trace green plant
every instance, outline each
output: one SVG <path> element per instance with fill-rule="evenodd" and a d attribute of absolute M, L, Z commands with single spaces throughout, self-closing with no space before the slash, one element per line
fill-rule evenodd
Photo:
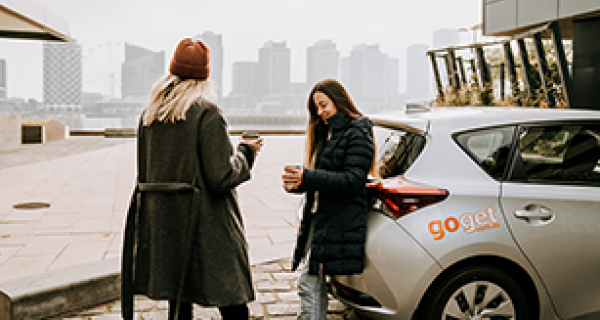
<path fill-rule="evenodd" d="M 475 82 L 469 82 L 462 85 L 458 90 L 449 86 L 444 91 L 445 93 L 443 97 L 438 96 L 436 100 L 432 104 L 436 106 L 443 107 L 470 106 L 492 106 L 496 105 L 493 94 L 493 90 L 490 85 L 486 85 L 483 89 Z"/>

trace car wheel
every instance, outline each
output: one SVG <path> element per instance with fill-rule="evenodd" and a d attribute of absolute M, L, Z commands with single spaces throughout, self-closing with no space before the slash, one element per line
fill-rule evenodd
<path fill-rule="evenodd" d="M 459 270 L 449 275 L 437 286 L 433 290 L 421 307 L 419 314 L 421 319 L 439 319 L 443 320 L 458 319 L 490 319 L 494 320 L 507 319 L 533 319 L 530 309 L 528 305 L 526 293 L 519 285 L 518 281 L 509 276 L 506 272 L 498 268 L 486 266 L 476 266 Z"/>

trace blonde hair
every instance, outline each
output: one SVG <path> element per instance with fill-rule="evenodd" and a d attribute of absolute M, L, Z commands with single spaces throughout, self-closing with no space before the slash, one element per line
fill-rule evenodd
<path fill-rule="evenodd" d="M 154 121 L 174 123 L 178 121 L 185 121 L 187 112 L 194 102 L 201 98 L 209 99 L 213 99 L 217 96 L 215 90 L 210 82 L 206 80 L 189 79 L 181 80 L 177 75 L 168 74 L 156 82 L 150 94 L 148 105 L 143 113 L 143 126 L 150 126 Z"/>

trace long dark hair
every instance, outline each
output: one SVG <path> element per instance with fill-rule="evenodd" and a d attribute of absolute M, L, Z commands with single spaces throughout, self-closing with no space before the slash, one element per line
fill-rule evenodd
<path fill-rule="evenodd" d="M 309 114 L 309 119 L 306 132 L 307 137 L 305 151 L 305 166 L 313 167 L 312 161 L 318 146 L 323 138 L 317 136 L 315 130 L 318 124 L 322 122 L 322 119 L 318 116 L 316 106 L 314 102 L 313 97 L 316 92 L 321 92 L 331 99 L 335 106 L 338 112 L 342 112 L 352 119 L 356 119 L 364 117 L 363 113 L 357 108 L 346 89 L 344 87 L 340 82 L 334 79 L 325 79 L 314 85 L 308 97 L 307 106 Z"/>

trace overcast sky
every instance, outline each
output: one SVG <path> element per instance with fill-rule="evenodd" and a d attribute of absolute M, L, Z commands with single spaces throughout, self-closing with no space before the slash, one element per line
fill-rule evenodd
<path fill-rule="evenodd" d="M 97 48 L 111 44 L 127 42 L 156 51 L 165 51 L 167 67 L 174 48 L 180 39 L 193 36 L 211 30 L 223 36 L 224 52 L 224 86 L 223 91 L 226 95 L 231 89 L 231 64 L 236 61 L 257 61 L 259 48 L 267 41 L 286 41 L 292 56 L 292 81 L 305 81 L 306 74 L 305 70 L 306 48 L 323 39 L 331 39 L 336 43 L 342 57 L 346 57 L 354 46 L 360 44 L 380 44 L 381 51 L 400 60 L 401 75 L 400 80 L 401 92 L 405 91 L 406 47 L 412 44 L 421 43 L 431 45 L 433 31 L 444 28 L 458 28 L 469 27 L 481 22 L 482 17 L 481 0 L 169 0 L 34 0 L 69 21 L 71 36 L 83 45 L 84 67 L 90 69 L 84 73 L 84 91 L 94 91 L 92 84 L 103 77 L 92 75 L 90 60 L 98 60 Z M 0 58 L 7 60 L 7 90 L 10 97 L 34 98 L 42 101 L 42 54 L 40 42 L 0 39 Z M 471 36 L 465 33 L 461 38 L 467 42 Z"/>

